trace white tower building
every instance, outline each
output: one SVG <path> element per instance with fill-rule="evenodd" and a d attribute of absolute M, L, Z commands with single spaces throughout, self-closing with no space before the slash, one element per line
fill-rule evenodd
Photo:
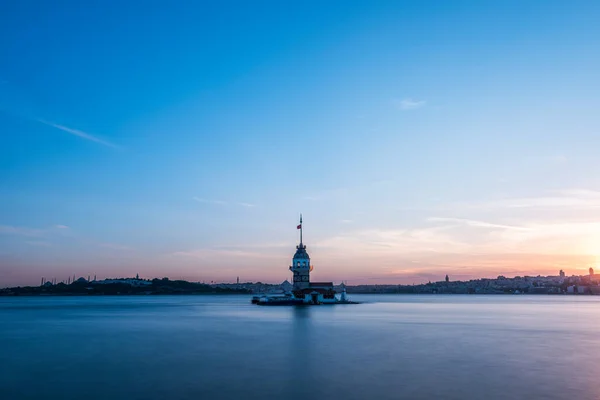
<path fill-rule="evenodd" d="M 294 290 L 300 290 L 310 288 L 310 258 L 302 241 L 302 215 L 300 215 L 300 223 L 297 227 L 300 231 L 300 242 L 294 255 L 292 260 L 292 264 L 289 269 L 293 272 L 293 286 Z"/>

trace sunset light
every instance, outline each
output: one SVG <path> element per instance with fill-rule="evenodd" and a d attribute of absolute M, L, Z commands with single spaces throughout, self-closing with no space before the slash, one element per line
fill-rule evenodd
<path fill-rule="evenodd" d="M 0 0 L 0 400 L 373 400 L 599 400 L 600 393 L 600 0 L 215 0 L 176 1 Z"/>
<path fill-rule="evenodd" d="M 574 16 L 562 20 L 559 12 L 547 22 L 561 32 L 560 47 L 544 29 L 526 30 L 526 22 L 508 34 L 491 12 L 445 25 L 421 10 L 387 12 L 384 6 L 369 7 L 370 18 L 355 9 L 332 13 L 341 25 L 326 23 L 310 11 L 292 36 L 286 29 L 275 43 L 268 24 L 250 22 L 249 35 L 221 29 L 216 22 L 190 25 L 190 31 L 170 39 L 151 27 L 178 22 L 179 11 L 151 14 L 140 27 L 130 27 L 129 7 L 109 33 L 102 23 L 79 18 L 79 4 L 63 23 L 51 18 L 34 32 L 10 21 L 2 26 L 21 45 L 4 48 L 4 60 L 15 60 L 11 68 L 0 69 L 0 123 L 3 127 L 1 154 L 5 161 L 0 200 L 0 260 L 3 285 L 34 284 L 44 275 L 65 279 L 70 275 L 106 277 L 170 277 L 198 281 L 258 280 L 275 283 L 288 279 L 288 248 L 295 245 L 294 226 L 301 211 L 309 222 L 305 234 L 318 266 L 313 274 L 332 281 L 410 283 L 441 279 L 447 274 L 465 279 L 503 275 L 572 273 L 598 264 L 600 236 L 600 187 L 591 172 L 598 169 L 596 53 L 582 45 L 590 36 Z M 246 25 L 246 11 L 233 12 L 231 26 Z M 51 32 L 71 25 L 78 35 L 56 35 Z M 133 52 L 141 58 L 135 63 L 113 61 Z"/>

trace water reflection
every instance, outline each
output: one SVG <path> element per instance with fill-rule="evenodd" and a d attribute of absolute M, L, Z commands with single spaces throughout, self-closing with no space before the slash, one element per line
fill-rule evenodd
<path fill-rule="evenodd" d="M 596 399 L 598 394 L 594 382 L 600 374 L 600 336 L 593 321 L 600 320 L 600 297 L 504 296 L 354 296 L 368 304 L 343 307 L 252 307 L 247 297 L 207 296 L 88 298 L 84 300 L 64 298 L 0 300 L 0 398 L 14 400 L 44 398 L 79 399 L 84 392 L 87 400 L 98 399 L 262 399 L 268 397 L 304 400 L 308 398 L 379 399 L 425 398 L 498 400 L 507 398 L 558 399 L 573 398 Z"/>
<path fill-rule="evenodd" d="M 314 366 L 312 362 L 312 349 L 311 344 L 313 332 L 313 324 L 311 318 L 312 307 L 293 307 L 289 309 L 291 319 L 289 341 L 289 365 L 288 386 L 289 394 L 294 399 L 309 398 L 311 391 L 309 383 L 314 381 Z"/>

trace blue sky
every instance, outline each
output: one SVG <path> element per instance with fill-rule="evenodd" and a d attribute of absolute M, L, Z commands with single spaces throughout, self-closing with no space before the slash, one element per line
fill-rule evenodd
<path fill-rule="evenodd" d="M 296 224 L 300 211 L 305 217 L 305 240 L 313 260 L 315 279 L 370 283 L 409 283 L 440 279 L 447 273 L 457 279 L 503 274 L 580 273 L 600 261 L 600 134 L 598 65 L 600 61 L 600 4 L 590 1 L 530 1 L 256 2 L 222 2 L 190 4 L 186 2 L 103 2 L 93 6 L 80 2 L 21 2 L 0 4 L 0 286 L 37 283 L 41 277 L 63 279 L 70 275 L 169 277 L 196 280 L 259 280 L 277 282 L 290 277 L 287 268 L 297 240 Z"/>

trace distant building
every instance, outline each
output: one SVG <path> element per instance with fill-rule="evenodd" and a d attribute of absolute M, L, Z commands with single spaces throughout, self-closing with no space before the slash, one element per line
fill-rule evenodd
<path fill-rule="evenodd" d="M 449 282 L 449 277 L 447 274 L 445 277 L 445 282 Z"/>
<path fill-rule="evenodd" d="M 153 282 L 137 279 L 104 279 L 106 280 L 96 281 L 95 284 L 103 285 L 108 284 L 118 284 L 134 286 L 134 287 L 151 286 Z"/>
<path fill-rule="evenodd" d="M 567 293 L 574 294 L 585 294 L 589 292 L 589 288 L 587 286 L 579 285 L 572 285 L 567 288 Z"/>
<path fill-rule="evenodd" d="M 289 292 L 293 290 L 293 285 L 287 280 L 286 280 L 280 284 L 279 288 L 284 292 Z"/>
<path fill-rule="evenodd" d="M 561 269 L 559 272 L 559 276 L 562 278 L 566 277 L 565 276 L 565 272 Z"/>
<path fill-rule="evenodd" d="M 592 276 L 594 275 L 594 269 L 590 267 L 589 270 L 589 275 Z"/>

